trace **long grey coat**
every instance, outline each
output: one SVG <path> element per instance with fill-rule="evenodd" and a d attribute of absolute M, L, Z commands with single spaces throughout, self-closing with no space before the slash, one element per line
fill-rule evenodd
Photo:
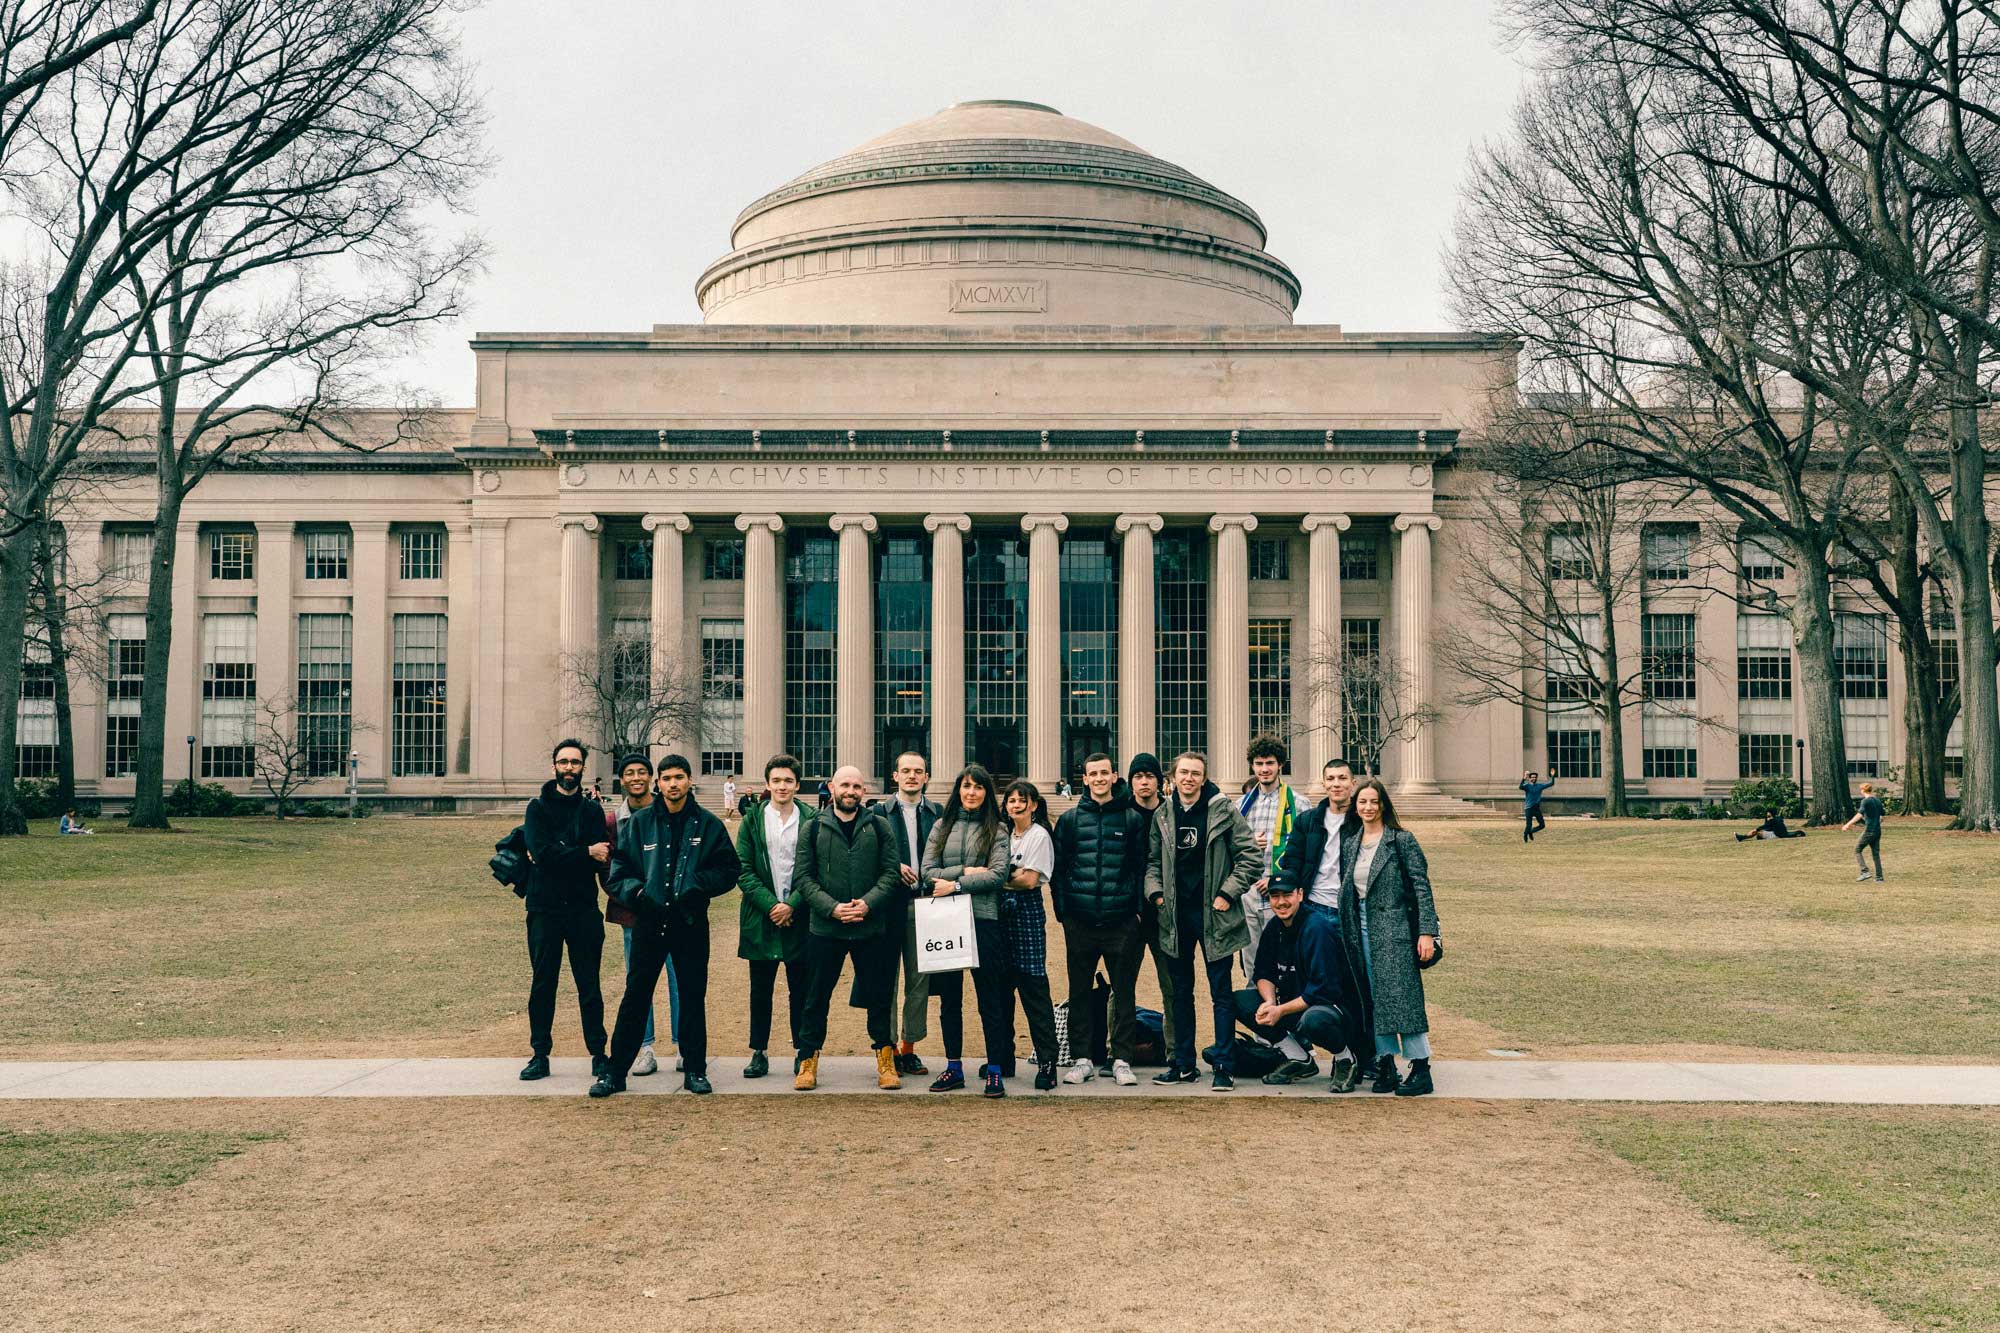
<path fill-rule="evenodd" d="M 1353 873 L 1361 842 L 1359 835 L 1346 842 L 1341 853 L 1340 927 L 1351 974 L 1369 1004 L 1374 1034 L 1414 1034 L 1428 1032 L 1423 982 L 1414 951 L 1417 934 L 1440 935 L 1426 860 L 1415 837 L 1404 829 L 1385 830 L 1371 867 L 1365 909 L 1361 903 Z M 1368 912 L 1369 958 L 1364 969 L 1360 913 Z M 1372 997 L 1367 996 L 1369 969 L 1373 972 Z M 1412 931 L 1412 906 L 1417 928 Z"/>

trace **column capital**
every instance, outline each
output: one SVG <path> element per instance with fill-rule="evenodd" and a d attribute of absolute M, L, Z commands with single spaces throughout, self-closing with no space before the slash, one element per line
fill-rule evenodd
<path fill-rule="evenodd" d="M 592 534 L 601 530 L 602 522 L 596 514 L 562 514 L 555 517 L 555 522 L 559 529 L 577 526 Z"/>
<path fill-rule="evenodd" d="M 835 533 L 840 533 L 851 527 L 857 527 L 864 533 L 873 534 L 879 529 L 878 519 L 873 514 L 833 514 L 829 521 L 829 526 Z"/>
<path fill-rule="evenodd" d="M 1020 525 L 1023 531 L 1031 534 L 1044 527 L 1052 529 L 1054 533 L 1060 534 L 1066 531 L 1069 524 L 1068 516 L 1061 514 L 1026 514 L 1020 520 Z"/>
<path fill-rule="evenodd" d="M 684 513 L 648 513 L 640 520 L 645 531 L 654 532 L 664 528 L 670 528 L 685 534 L 691 530 L 692 520 Z"/>
<path fill-rule="evenodd" d="M 1392 529 L 1399 533 L 1420 527 L 1432 532 L 1438 531 L 1442 526 L 1443 518 L 1434 514 L 1400 514 L 1392 521 Z"/>
<path fill-rule="evenodd" d="M 962 533 L 968 532 L 971 525 L 970 517 L 966 514 L 946 513 L 927 515 L 923 521 L 925 530 L 934 534 L 942 528 L 951 527 Z"/>
<path fill-rule="evenodd" d="M 1329 514 L 1308 514 L 1301 520 L 1301 527 L 1304 532 L 1311 533 L 1322 527 L 1331 527 L 1336 533 L 1348 531 L 1352 525 L 1351 517 L 1347 514 L 1331 513 Z"/>
<path fill-rule="evenodd" d="M 1164 525 L 1163 517 L 1156 513 L 1132 513 L 1118 515 L 1113 523 L 1115 532 L 1122 535 L 1135 528 L 1144 527 L 1154 534 L 1160 533 Z"/>
<path fill-rule="evenodd" d="M 1246 534 L 1255 531 L 1258 526 L 1258 520 L 1254 515 L 1244 514 L 1216 514 L 1210 518 L 1207 525 L 1210 531 L 1219 534 L 1226 528 L 1233 527 L 1241 528 Z"/>
<path fill-rule="evenodd" d="M 754 528 L 766 528 L 774 534 L 783 532 L 785 524 L 782 516 L 771 514 L 741 514 L 734 521 L 734 526 L 740 531 L 747 533 Z"/>

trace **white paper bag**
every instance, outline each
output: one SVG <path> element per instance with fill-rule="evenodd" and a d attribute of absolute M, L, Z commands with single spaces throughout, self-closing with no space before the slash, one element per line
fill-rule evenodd
<path fill-rule="evenodd" d="M 965 970 L 980 965 L 971 899 L 960 894 L 944 897 L 915 899 L 913 916 L 919 971 L 925 974 Z"/>

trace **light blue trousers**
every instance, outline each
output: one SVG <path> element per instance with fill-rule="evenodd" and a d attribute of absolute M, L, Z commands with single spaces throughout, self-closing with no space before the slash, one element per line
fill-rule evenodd
<path fill-rule="evenodd" d="M 1406 1059 L 1431 1059 L 1431 1049 L 1427 1033 L 1401 1033 L 1385 1034 L 1377 1033 L 1374 1038 L 1377 1056 L 1402 1054 Z M 1364 963 L 1372 1000 L 1373 993 L 1372 956 L 1369 946 L 1368 917 L 1364 906 L 1360 914 Z"/>

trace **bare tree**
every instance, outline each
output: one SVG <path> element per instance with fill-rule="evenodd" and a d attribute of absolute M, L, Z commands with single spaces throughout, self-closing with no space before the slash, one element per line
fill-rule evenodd
<path fill-rule="evenodd" d="M 1340 751 L 1365 774 L 1379 775 L 1387 748 L 1413 739 L 1424 729 L 1441 721 L 1441 709 L 1420 700 L 1416 686 L 1393 654 L 1321 640 L 1310 643 L 1301 663 L 1300 696 L 1307 704 L 1302 717 L 1336 716 Z M 1305 735 L 1321 729 L 1308 722 L 1294 721 L 1294 735 Z M 1334 705 L 1329 709 L 1312 706 L 1324 699 Z"/>
<path fill-rule="evenodd" d="M 696 672 L 674 662 L 652 663 L 649 645 L 644 638 L 612 638 L 594 653 L 565 656 L 559 664 L 560 683 L 566 703 L 565 724 L 583 734 L 600 753 L 615 757 L 629 752 L 650 753 L 653 748 L 693 734 L 700 720 L 704 695 Z"/>
<path fill-rule="evenodd" d="M 257 779 L 273 797 L 277 819 L 285 819 L 289 803 L 301 787 L 325 776 L 322 764 L 324 739 L 306 724 L 299 699 L 292 693 L 259 697 L 251 731 L 251 763 Z M 369 733 L 371 725 L 356 719 L 348 723 L 350 737 Z"/>

